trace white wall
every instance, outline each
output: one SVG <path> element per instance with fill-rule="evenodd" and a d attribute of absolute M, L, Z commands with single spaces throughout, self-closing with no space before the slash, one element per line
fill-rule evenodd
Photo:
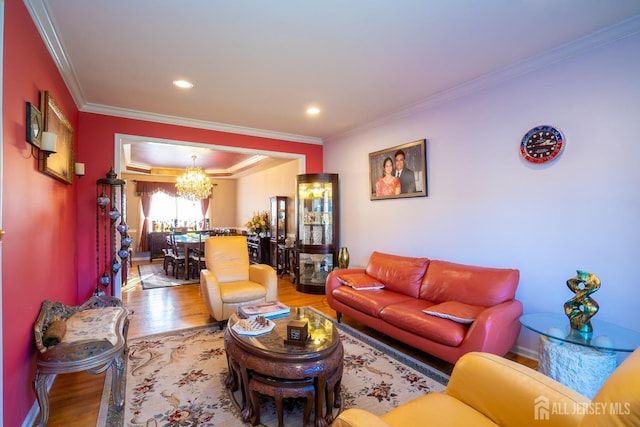
<path fill-rule="evenodd" d="M 233 179 L 219 179 L 211 181 L 216 184 L 212 192 L 209 209 L 210 228 L 222 227 L 239 227 L 242 225 L 235 222 L 237 210 L 237 181 Z"/>
<path fill-rule="evenodd" d="M 296 175 L 303 173 L 303 160 L 293 160 L 281 165 L 241 178 L 237 179 L 237 225 L 241 227 L 257 212 L 270 210 L 269 198 L 273 196 L 285 196 L 289 198 L 288 209 L 288 234 L 295 234 L 295 220 L 294 216 L 295 208 L 294 204 L 295 198 L 295 185 Z"/>
<path fill-rule="evenodd" d="M 372 250 L 485 266 L 520 268 L 521 279 L 517 297 L 523 302 L 525 312 L 562 312 L 564 302 L 574 296 L 565 283 L 579 268 L 598 275 L 603 287 L 594 295 L 601 308 L 596 318 L 640 330 L 640 312 L 634 304 L 637 299 L 637 271 L 640 255 L 640 142 L 640 35 L 635 35 L 483 90 L 403 117 L 399 116 L 375 127 L 365 128 L 326 142 L 324 150 L 325 172 L 340 173 L 341 207 L 341 243 L 349 248 L 353 265 L 365 265 Z M 368 197 L 368 153 L 426 137 L 429 197 L 372 201 Z M 558 126 L 568 142 L 562 155 L 551 164 L 539 166 L 525 162 L 519 155 L 520 140 L 531 127 L 543 124 Z M 535 354 L 537 335 L 523 330 L 519 342 L 523 354 Z"/>

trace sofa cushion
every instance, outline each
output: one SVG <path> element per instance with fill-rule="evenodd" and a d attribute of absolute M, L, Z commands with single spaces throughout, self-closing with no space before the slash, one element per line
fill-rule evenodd
<path fill-rule="evenodd" d="M 440 304 L 434 305 L 422 311 L 426 314 L 451 320 L 459 323 L 468 324 L 472 323 L 479 313 L 483 311 L 485 307 L 466 304 L 455 301 L 449 301 Z"/>
<path fill-rule="evenodd" d="M 262 284 L 248 280 L 246 281 L 238 281 L 222 283 L 219 284 L 219 292 L 221 301 L 225 304 L 235 304 L 258 300 L 265 299 L 267 290 Z"/>
<path fill-rule="evenodd" d="M 430 302 L 418 299 L 409 299 L 402 302 L 387 305 L 380 313 L 380 317 L 388 323 L 398 328 L 402 329 L 444 345 L 449 346 L 456 347 L 460 345 L 464 339 L 470 326 L 438 317 L 425 315 L 422 310 L 427 309 L 431 304 Z"/>
<path fill-rule="evenodd" d="M 387 305 L 391 303 L 396 303 L 407 300 L 412 298 L 402 294 L 384 289 L 374 290 L 369 290 L 365 292 L 356 290 L 348 286 L 340 286 L 333 290 L 332 294 L 335 299 L 340 302 L 366 314 L 375 317 L 379 317 L 382 309 Z"/>
<path fill-rule="evenodd" d="M 423 258 L 406 257 L 382 253 L 374 251 L 370 257 L 366 270 L 367 274 L 375 278 L 384 284 L 387 290 L 394 291 L 417 298 L 419 293 L 423 277 L 429 263 L 429 259 Z"/>
<path fill-rule="evenodd" d="M 436 303 L 451 301 L 456 301 L 468 304 L 489 307 L 514 299 L 519 280 L 519 271 L 515 269 L 492 268 L 471 266 L 436 260 L 432 260 L 422 282 L 419 294 L 419 298 Z"/>
<path fill-rule="evenodd" d="M 384 284 L 374 278 L 370 276 L 365 273 L 357 273 L 353 274 L 347 274 L 336 277 L 343 284 L 349 286 L 357 290 L 363 290 L 380 289 L 384 288 Z"/>

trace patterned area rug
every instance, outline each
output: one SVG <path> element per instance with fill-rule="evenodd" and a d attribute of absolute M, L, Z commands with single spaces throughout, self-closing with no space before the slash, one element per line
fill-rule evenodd
<path fill-rule="evenodd" d="M 207 326 L 144 337 L 130 340 L 127 364 L 125 409 L 117 412 L 110 408 L 106 426 L 148 427 L 167 426 L 250 426 L 241 420 L 240 410 L 236 402 L 240 398 L 226 389 L 227 364 L 223 341 L 224 333 L 215 326 Z M 448 376 L 373 339 L 346 325 L 338 324 L 344 349 L 344 370 L 341 389 L 343 409 L 357 407 L 381 414 L 407 401 L 426 393 L 443 391 L 448 380 Z M 302 425 L 303 400 L 294 400 L 284 407 L 284 423 L 290 427 Z M 277 416 L 273 399 L 265 396 L 261 404 L 261 426 L 277 426 Z M 104 393 L 110 393 L 106 385 Z"/>
<path fill-rule="evenodd" d="M 189 284 L 199 283 L 199 278 L 191 279 L 188 280 L 178 279 L 171 275 L 171 270 L 169 270 L 169 275 L 164 273 L 163 264 L 150 264 L 138 265 L 138 269 L 141 285 L 143 289 L 149 289 L 182 285 Z"/>

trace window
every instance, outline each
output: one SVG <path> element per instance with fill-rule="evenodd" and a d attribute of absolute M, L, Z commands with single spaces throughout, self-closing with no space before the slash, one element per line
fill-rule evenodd
<path fill-rule="evenodd" d="M 174 224 L 177 218 L 178 226 L 189 226 L 202 221 L 203 217 L 201 210 L 201 205 L 200 201 L 192 201 L 178 197 L 174 197 L 162 192 L 157 192 L 151 196 L 151 211 L 148 218 L 153 222 L 157 223 Z"/>

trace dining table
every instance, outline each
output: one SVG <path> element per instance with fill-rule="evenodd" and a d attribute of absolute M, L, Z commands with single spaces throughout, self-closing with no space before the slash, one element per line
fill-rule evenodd
<path fill-rule="evenodd" d="M 175 234 L 173 237 L 175 244 L 178 248 L 183 248 L 185 256 L 184 271 L 184 277 L 189 278 L 189 266 L 190 252 L 193 252 L 198 249 L 203 255 L 204 251 L 204 242 L 209 235 L 197 233 L 187 233 L 185 234 Z M 166 237 L 170 240 L 170 235 Z"/>

